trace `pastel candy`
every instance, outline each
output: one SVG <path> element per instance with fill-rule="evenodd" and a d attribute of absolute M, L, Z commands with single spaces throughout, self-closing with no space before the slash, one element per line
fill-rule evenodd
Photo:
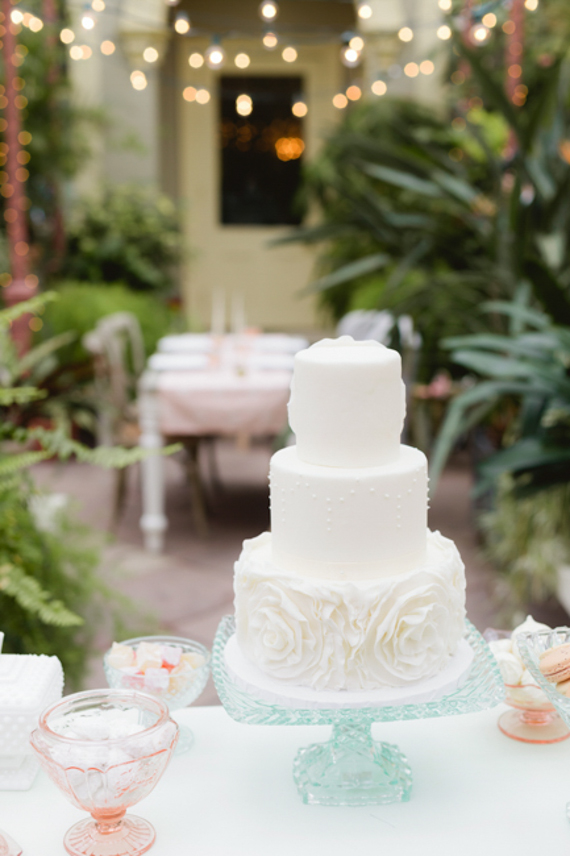
<path fill-rule="evenodd" d="M 154 692 L 166 690 L 169 688 L 170 674 L 168 670 L 164 668 L 155 668 L 151 667 L 146 670 L 144 678 L 144 688 Z"/>
<path fill-rule="evenodd" d="M 150 668 L 160 669 L 162 666 L 162 646 L 156 643 L 144 642 L 139 643 L 136 652 L 136 663 L 139 671 L 145 672 Z"/>
<path fill-rule="evenodd" d="M 164 645 L 162 648 L 162 659 L 164 665 L 175 667 L 179 664 L 182 654 L 182 648 L 178 646 Z"/>
<path fill-rule="evenodd" d="M 117 669 L 124 669 L 133 666 L 135 663 L 135 651 L 129 646 L 114 642 L 107 656 L 107 661 L 110 666 Z"/>

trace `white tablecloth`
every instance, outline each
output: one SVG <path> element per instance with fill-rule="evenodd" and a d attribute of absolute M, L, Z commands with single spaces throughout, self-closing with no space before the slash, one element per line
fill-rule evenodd
<path fill-rule="evenodd" d="M 358 808 L 306 806 L 299 799 L 292 778 L 292 760 L 299 747 L 327 738 L 330 730 L 324 727 L 249 726 L 233 722 L 221 707 L 183 710 L 176 715 L 194 730 L 196 742 L 190 753 L 174 759 L 153 793 L 131 811 L 153 822 L 158 838 L 150 853 L 157 856 L 345 856 L 376 854 L 387 856 L 562 856 L 570 851 L 570 825 L 565 817 L 565 803 L 570 797 L 570 742 L 545 746 L 520 744 L 501 735 L 495 723 L 503 707 L 481 713 L 430 720 L 374 725 L 374 736 L 398 744 L 411 763 L 414 779 L 411 802 Z M 0 792 L 0 825 L 20 843 L 26 856 L 62 856 L 65 829 L 86 815 L 72 807 L 42 772 L 30 792 Z"/>
<path fill-rule="evenodd" d="M 291 371 L 249 371 L 242 375 L 233 370 L 196 371 L 160 372 L 157 382 L 160 432 L 167 436 L 191 436 L 248 434 L 254 436 L 274 435 L 280 433 L 287 423 L 287 408 L 291 378 Z"/>

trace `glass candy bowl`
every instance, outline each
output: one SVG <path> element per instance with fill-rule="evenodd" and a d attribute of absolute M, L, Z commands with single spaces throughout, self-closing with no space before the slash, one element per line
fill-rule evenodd
<path fill-rule="evenodd" d="M 170 718 L 167 706 L 162 702 L 146 694 L 116 690 L 95 690 L 66 697 L 43 713 L 30 739 L 44 769 L 73 805 L 91 813 L 93 820 L 82 820 L 70 828 L 63 839 L 68 853 L 77 856 L 137 856 L 151 848 L 156 836 L 153 826 L 141 818 L 125 814 L 127 809 L 150 793 L 165 770 L 177 741 L 179 726 Z"/>
<path fill-rule="evenodd" d="M 473 652 L 473 660 L 468 676 L 460 687 L 447 695 L 430 702 L 364 707 L 313 708 L 296 701 L 291 707 L 273 703 L 243 689 L 235 681 L 227 668 L 225 652 L 226 646 L 235 634 L 235 617 L 226 615 L 220 623 L 213 646 L 213 672 L 216 688 L 223 705 L 230 716 L 239 722 L 268 725 L 333 725 L 333 731 L 330 741 L 300 749 L 293 764 L 293 773 L 299 794 L 305 803 L 327 805 L 365 805 L 384 804 L 408 800 L 411 794 L 412 774 L 406 758 L 396 745 L 373 740 L 371 732 L 372 723 L 429 718 L 473 712 L 492 707 L 504 699 L 504 687 L 496 661 L 482 637 L 470 623 L 466 622 L 466 640 Z"/>
<path fill-rule="evenodd" d="M 146 680 L 144 674 L 132 674 L 122 669 L 113 667 L 109 662 L 109 650 L 104 656 L 104 669 L 108 684 L 113 688 L 131 689 L 150 694 L 164 702 L 171 711 L 188 706 L 200 696 L 206 685 L 209 676 L 211 655 L 207 648 L 199 643 L 186 638 L 170 636 L 148 636 L 132 638 L 120 643 L 136 650 L 141 642 L 145 642 L 182 648 L 183 654 L 197 654 L 203 658 L 203 665 L 178 673 L 171 672 L 165 685 Z M 174 754 L 178 755 L 189 750 L 194 742 L 193 732 L 186 726 L 179 726 L 179 741 Z"/>
<path fill-rule="evenodd" d="M 559 742 L 570 737 L 570 731 L 540 688 L 533 686 L 526 686 L 505 684 L 506 695 L 505 702 L 514 709 L 504 713 L 499 717 L 498 724 L 499 729 L 507 736 L 522 742 L 545 744 Z"/>

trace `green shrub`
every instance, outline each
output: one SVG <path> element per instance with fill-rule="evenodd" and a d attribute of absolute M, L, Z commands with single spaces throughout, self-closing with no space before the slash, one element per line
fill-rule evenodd
<path fill-rule="evenodd" d="M 64 282 L 57 289 L 58 299 L 48 305 L 43 316 L 45 336 L 57 335 L 71 331 L 77 335 L 77 339 L 60 352 L 60 361 L 69 363 L 84 361 L 89 357 L 81 343 L 82 336 L 94 328 L 99 320 L 109 314 L 126 311 L 131 313 L 139 320 L 147 356 L 155 351 L 158 339 L 167 333 L 179 318 L 159 297 L 150 294 L 134 293 L 122 284 L 94 284 L 78 282 Z"/>
<path fill-rule="evenodd" d="M 89 199 L 82 202 L 68 227 L 68 243 L 63 275 L 70 278 L 96 283 L 107 282 L 121 282 L 135 291 L 167 291 L 173 289 L 175 268 L 181 257 L 182 242 L 176 209 L 170 199 L 148 189 L 126 185 L 106 189 L 100 198 Z"/>

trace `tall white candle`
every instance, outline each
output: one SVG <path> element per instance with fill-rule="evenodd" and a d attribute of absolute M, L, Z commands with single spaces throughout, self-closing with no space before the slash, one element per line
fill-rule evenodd
<path fill-rule="evenodd" d="M 225 317 L 226 313 L 225 300 L 225 292 L 220 288 L 215 288 L 212 293 L 211 329 L 211 333 L 214 335 L 220 336 L 225 333 Z"/>

